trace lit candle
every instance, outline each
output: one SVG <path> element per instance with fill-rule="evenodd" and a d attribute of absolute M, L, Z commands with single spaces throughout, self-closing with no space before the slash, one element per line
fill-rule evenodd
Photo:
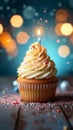
<path fill-rule="evenodd" d="M 41 39 L 40 36 L 41 32 L 39 28 L 38 30 L 38 43 L 42 44 L 41 43 Z"/>

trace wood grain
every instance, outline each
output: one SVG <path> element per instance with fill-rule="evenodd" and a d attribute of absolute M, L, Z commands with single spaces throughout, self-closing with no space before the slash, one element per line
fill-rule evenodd
<path fill-rule="evenodd" d="M 53 108 L 50 108 L 50 106 L 47 110 L 46 107 L 42 106 L 40 106 L 39 110 L 35 110 L 32 108 L 26 109 L 24 105 L 21 109 L 20 117 L 18 126 L 18 130 L 63 130 L 64 125 L 65 126 L 69 129 L 67 130 L 70 130 L 70 127 L 67 121 L 66 120 L 64 115 L 59 106 L 58 108 L 57 106 Z"/>

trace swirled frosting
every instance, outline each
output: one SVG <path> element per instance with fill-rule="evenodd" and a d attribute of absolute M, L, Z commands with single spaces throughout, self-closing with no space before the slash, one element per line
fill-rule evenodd
<path fill-rule="evenodd" d="M 51 60 L 50 59 L 50 58 L 47 54 L 46 48 L 45 48 L 39 43 L 36 42 L 34 43 L 30 46 L 28 51 L 27 51 L 22 63 L 20 65 L 18 68 L 17 73 L 18 71 L 18 76 L 25 77 L 28 79 L 34 78 L 35 79 L 39 79 L 48 78 L 56 75 L 56 70 L 54 62 Z"/>

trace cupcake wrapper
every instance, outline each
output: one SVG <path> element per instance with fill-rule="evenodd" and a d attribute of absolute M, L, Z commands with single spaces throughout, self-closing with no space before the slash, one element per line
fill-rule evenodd
<path fill-rule="evenodd" d="M 19 90 L 21 98 L 22 101 L 27 102 L 47 102 L 55 97 L 55 93 L 57 85 L 57 83 L 42 84 L 32 84 L 28 83 L 30 84 L 26 83 L 23 83 L 19 82 L 18 85 Z"/>

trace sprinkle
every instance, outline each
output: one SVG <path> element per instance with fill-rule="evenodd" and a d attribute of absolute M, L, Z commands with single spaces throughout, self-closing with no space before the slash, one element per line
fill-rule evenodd
<path fill-rule="evenodd" d="M 48 62 L 48 60 L 45 60 L 44 63 L 47 64 Z"/>
<path fill-rule="evenodd" d="M 68 127 L 67 126 L 63 126 L 63 130 L 68 130 Z"/>
<path fill-rule="evenodd" d="M 59 109 L 56 110 L 58 113 L 62 111 Z"/>
<path fill-rule="evenodd" d="M 20 103 L 18 102 L 13 102 L 14 105 L 18 105 Z"/>
<path fill-rule="evenodd" d="M 67 108 L 67 105 L 65 105 L 65 108 Z"/>
<path fill-rule="evenodd" d="M 34 45 L 30 48 L 32 49 L 36 49 L 36 47 Z"/>

